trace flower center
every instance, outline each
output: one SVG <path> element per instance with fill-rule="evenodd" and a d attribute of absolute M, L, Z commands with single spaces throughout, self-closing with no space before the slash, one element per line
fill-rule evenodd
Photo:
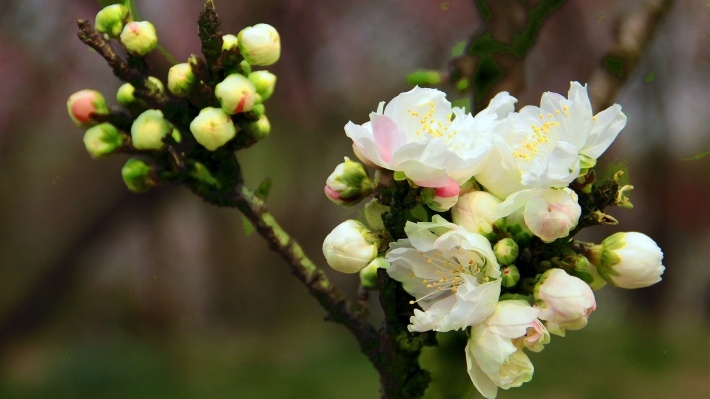
<path fill-rule="evenodd" d="M 552 120 L 555 116 L 549 112 L 546 116 L 542 112 L 539 116 L 542 122 L 540 125 L 535 124 L 531 125 L 533 133 L 527 136 L 518 149 L 513 152 L 513 156 L 519 159 L 526 160 L 530 160 L 535 157 L 539 150 L 539 146 L 550 141 L 549 135 L 552 128 L 561 126 L 556 120 Z M 567 106 L 564 106 L 563 109 L 566 117 L 570 114 Z M 561 116 L 562 111 L 556 109 L 555 113 Z M 551 120 L 545 121 L 546 117 Z"/>
<path fill-rule="evenodd" d="M 461 277 L 462 274 L 473 275 L 482 271 L 482 268 L 485 264 L 485 259 L 480 266 L 474 254 L 464 255 L 468 260 L 462 264 L 461 262 L 445 258 L 439 250 L 432 253 L 419 252 L 419 255 L 426 259 L 426 262 L 434 268 L 437 278 L 433 279 L 422 279 L 421 283 L 427 288 L 432 291 L 415 301 L 410 301 L 410 305 L 445 291 L 450 291 L 455 294 L 459 286 L 465 282 L 465 278 Z"/>
<path fill-rule="evenodd" d="M 447 120 L 443 122 L 434 119 L 434 115 L 436 106 L 432 100 L 427 103 L 428 107 L 428 112 L 419 119 L 420 128 L 416 130 L 415 135 L 420 136 L 424 133 L 435 138 L 444 138 L 447 142 L 457 135 L 458 131 L 448 132 L 448 129 L 451 124 L 451 114 L 446 114 Z M 413 118 L 420 118 L 420 112 L 409 108 L 407 111 Z"/>

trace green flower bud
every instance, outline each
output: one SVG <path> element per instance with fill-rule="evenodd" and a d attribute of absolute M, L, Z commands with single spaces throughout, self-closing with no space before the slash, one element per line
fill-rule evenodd
<path fill-rule="evenodd" d="M 223 43 L 222 46 L 222 51 L 229 51 L 238 46 L 238 37 L 232 34 L 227 34 L 222 36 Z"/>
<path fill-rule="evenodd" d="M 564 260 L 570 266 L 564 268 L 569 274 L 582 280 L 588 284 L 593 290 L 597 290 L 605 286 L 606 282 L 598 272 L 597 268 L 583 255 L 578 255 Z"/>
<path fill-rule="evenodd" d="M 136 101 L 134 94 L 135 88 L 132 84 L 128 83 L 123 83 L 119 88 L 116 94 L 116 98 L 119 103 L 125 106 L 132 104 Z"/>
<path fill-rule="evenodd" d="M 92 115 L 103 115 L 108 114 L 108 109 L 106 105 L 104 97 L 98 91 L 86 89 L 72 94 L 67 101 L 67 109 L 70 117 L 79 127 L 87 127 L 98 123 L 92 119 Z"/>
<path fill-rule="evenodd" d="M 251 111 L 255 102 L 256 89 L 251 81 L 245 77 L 239 74 L 231 74 L 215 87 L 215 95 L 219 100 L 222 108 L 226 113 L 231 114 Z"/>
<path fill-rule="evenodd" d="M 172 66 L 169 70 L 168 75 L 168 88 L 171 93 L 177 96 L 186 96 L 191 89 L 195 80 L 195 76 L 190 65 L 187 63 L 181 63 Z"/>
<path fill-rule="evenodd" d="M 208 107 L 201 110 L 198 116 L 190 123 L 190 129 L 197 142 L 210 151 L 214 151 L 236 136 L 236 128 L 229 115 L 219 108 Z"/>
<path fill-rule="evenodd" d="M 96 159 L 104 157 L 114 152 L 123 142 L 123 138 L 116 128 L 111 123 L 103 123 L 90 127 L 85 133 L 83 139 L 86 149 L 92 158 Z"/>
<path fill-rule="evenodd" d="M 120 4 L 114 4 L 104 8 L 97 13 L 95 21 L 95 29 L 99 32 L 108 34 L 111 37 L 118 37 L 121 33 L 124 27 L 124 22 L 126 21 L 128 13 L 128 8 Z"/>
<path fill-rule="evenodd" d="M 156 77 L 152 76 L 149 76 L 147 80 L 146 86 L 147 88 L 151 93 L 156 94 L 164 93 L 165 89 L 164 85 L 162 81 Z"/>
<path fill-rule="evenodd" d="M 348 157 L 344 157 L 344 162 L 338 165 L 327 179 L 324 189 L 327 198 L 338 205 L 347 206 L 351 206 L 356 204 L 366 197 L 371 196 L 374 185 L 363 165 L 358 162 L 351 161 Z"/>
<path fill-rule="evenodd" d="M 126 162 L 121 171 L 124 182 L 130 191 L 138 193 L 144 192 L 154 186 L 155 184 L 150 176 L 151 172 L 151 167 L 143 161 L 133 158 L 131 158 Z"/>
<path fill-rule="evenodd" d="M 261 97 L 261 101 L 266 101 L 272 94 L 274 90 L 276 82 L 276 75 L 268 71 L 263 70 L 259 71 L 255 71 L 248 75 L 248 79 L 254 84 L 256 91 Z"/>
<path fill-rule="evenodd" d="M 363 288 L 370 289 L 378 289 L 378 281 L 377 270 L 381 268 L 382 269 L 387 269 L 389 266 L 389 262 L 387 262 L 383 256 L 377 257 L 364 268 L 359 272 L 360 282 Z"/>
<path fill-rule="evenodd" d="M 263 114 L 258 120 L 248 123 L 245 127 L 245 133 L 254 139 L 254 141 L 259 141 L 265 138 L 269 135 L 271 127 L 268 118 Z"/>
<path fill-rule="evenodd" d="M 520 274 L 518 269 L 515 265 L 511 265 L 505 266 L 501 268 L 501 283 L 503 287 L 510 288 L 516 285 L 520 279 Z"/>
<path fill-rule="evenodd" d="M 163 138 L 167 135 L 172 133 L 173 127 L 168 121 L 164 119 L 163 114 L 160 110 L 152 110 L 147 110 L 140 114 L 133 123 L 131 129 L 132 140 L 134 148 L 141 150 L 161 150 L 164 146 Z"/>
<path fill-rule="evenodd" d="M 519 253 L 519 248 L 517 244 L 513 239 L 509 238 L 503 238 L 497 242 L 493 247 L 493 249 L 496 259 L 500 265 L 510 265 L 516 260 Z"/>
<path fill-rule="evenodd" d="M 239 32 L 238 37 L 238 44 L 241 54 L 248 63 L 252 65 L 266 66 L 274 64 L 279 58 L 281 48 L 279 35 L 275 28 L 270 25 L 262 23 L 246 28 Z"/>
<path fill-rule="evenodd" d="M 244 76 L 248 76 L 252 71 L 251 65 L 247 62 L 247 61 L 243 60 L 239 63 L 238 67 L 237 72 Z"/>
<path fill-rule="evenodd" d="M 143 56 L 152 50 L 157 46 L 157 33 L 152 23 L 145 21 L 134 21 L 125 25 L 119 39 L 129 53 L 135 56 Z"/>

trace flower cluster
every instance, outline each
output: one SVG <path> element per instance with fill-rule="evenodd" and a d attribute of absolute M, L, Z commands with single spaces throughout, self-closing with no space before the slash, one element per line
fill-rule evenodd
<path fill-rule="evenodd" d="M 141 155 L 149 160 L 131 159 L 123 169 L 124 182 L 130 190 L 140 192 L 162 182 L 194 180 L 215 186 L 216 182 L 210 171 L 200 160 L 218 159 L 212 153 L 221 149 L 231 152 L 251 145 L 267 136 L 270 130 L 270 123 L 266 116 L 264 103 L 274 91 L 277 76 L 266 70 L 252 71 L 252 67 L 270 66 L 280 58 L 280 35 L 271 25 L 261 24 L 245 28 L 237 35 L 215 36 L 216 56 L 203 58 L 193 55 L 185 62 L 174 65 L 169 70 L 165 84 L 157 77 L 147 75 L 147 68 L 128 69 L 145 64 L 144 58 L 159 45 L 155 27 L 149 21 L 135 21 L 126 6 L 116 4 L 104 8 L 96 15 L 95 24 L 96 39 L 108 45 L 113 39 L 126 50 L 127 60 L 123 77 L 129 80 L 119 88 L 115 98 L 123 108 L 109 108 L 102 94 L 92 90 L 82 90 L 70 96 L 67 106 L 70 117 L 79 126 L 87 129 L 84 138 L 86 149 L 93 158 L 101 158 L 114 153 L 123 152 Z M 207 2 L 205 12 L 214 11 Z"/>
<path fill-rule="evenodd" d="M 643 288 L 660 281 L 663 270 L 661 249 L 647 236 L 635 232 L 614 234 L 598 245 L 575 241 L 573 237 L 583 227 L 617 222 L 602 212 L 607 205 L 631 207 L 627 194 L 632 187 L 620 184 L 621 171 L 598 183 L 593 167 L 627 122 L 618 104 L 594 115 L 586 87 L 573 81 L 567 96 L 549 92 L 542 95 L 540 106 L 526 106 L 515 112 L 516 99 L 505 92 L 496 95 L 487 107 L 474 116 L 450 104 L 440 90 L 416 87 L 379 106 L 362 125 L 350 122 L 344 127 L 362 164 L 346 159 L 327 180 L 326 196 L 336 204 L 351 206 L 372 195 L 365 209 L 365 224 L 351 220 L 338 226 L 325 240 L 323 250 L 328 263 L 337 270 L 349 273 L 360 272 L 367 289 L 377 286 L 372 267 L 380 267 L 412 297 L 409 332 L 467 330 L 469 337 L 465 350 L 469 377 L 485 398 L 495 398 L 498 388 L 517 387 L 533 378 L 533 366 L 525 351 L 540 352 L 550 341 L 550 335 L 564 336 L 567 330 L 582 329 L 597 306 L 593 291 L 607 284 L 624 288 Z M 365 165 L 376 171 L 371 181 Z"/>

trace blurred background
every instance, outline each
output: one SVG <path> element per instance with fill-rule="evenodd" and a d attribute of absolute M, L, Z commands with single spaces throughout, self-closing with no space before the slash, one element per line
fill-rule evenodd
<path fill-rule="evenodd" d="M 101 58 L 76 39 L 76 19 L 93 20 L 100 6 L 94 0 L 2 0 L 0 8 L 0 398 L 378 398 L 378 376 L 345 328 L 323 321 L 324 312 L 257 235 L 246 236 L 237 210 L 214 208 L 180 187 L 156 189 L 140 196 L 125 190 L 119 173 L 126 156 L 93 162 L 83 149 L 82 133 L 66 115 L 65 101 L 70 94 L 85 87 L 101 91 L 112 105 L 119 83 Z M 656 240 L 664 251 L 666 271 L 661 284 L 632 292 L 607 287 L 597 292 L 597 308 L 585 330 L 571 332 L 530 357 L 536 367 L 534 379 L 517 390 L 501 391 L 498 398 L 623 398 L 710 397 L 710 157 L 688 160 L 710 148 L 710 7 L 702 1 L 677 1 L 665 18 L 633 77 L 616 98 L 629 118 L 626 127 L 604 157 L 606 161 L 624 161 L 630 168 L 635 210 L 612 209 L 610 213 L 621 222 L 617 228 L 590 228 L 584 238 L 597 242 L 614 231 L 642 231 Z M 224 33 L 236 33 L 246 26 L 265 21 L 280 30 L 283 48 L 281 60 L 269 70 L 278 75 L 277 91 L 267 104 L 273 131 L 268 139 L 239 155 L 248 185 L 255 187 L 266 176 L 275 182 L 269 201 L 271 211 L 320 266 L 322 240 L 344 217 L 358 217 L 358 209 L 343 209 L 331 204 L 322 193 L 323 182 L 344 156 L 353 156 L 342 127 L 349 121 L 364 123 L 377 104 L 407 90 L 405 75 L 418 68 L 446 69 L 453 45 L 470 37 L 482 24 L 472 1 L 404 0 L 341 2 L 322 0 L 249 0 L 234 2 L 215 0 Z M 640 2 L 570 0 L 543 24 L 537 42 L 526 59 L 526 87 L 518 105 L 537 104 L 543 90 L 566 94 L 572 79 L 585 83 L 612 41 L 613 21 Z M 155 23 L 160 43 L 180 61 L 200 51 L 195 22 L 202 6 L 202 0 L 137 0 L 140 16 Z M 329 273 L 344 292 L 355 297 L 358 278 Z M 154 75 L 165 80 L 170 64 L 156 52 L 150 56 Z M 460 96 L 449 89 L 451 100 Z"/>

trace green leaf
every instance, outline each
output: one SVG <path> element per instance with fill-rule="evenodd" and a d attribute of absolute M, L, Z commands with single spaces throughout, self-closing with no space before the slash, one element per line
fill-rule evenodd
<path fill-rule="evenodd" d="M 452 57 L 457 57 L 463 55 L 466 49 L 466 41 L 461 41 L 457 43 L 456 43 L 452 49 L 451 50 Z"/>
<path fill-rule="evenodd" d="M 461 98 L 463 99 L 459 99 L 452 101 L 452 106 L 459 107 L 465 109 L 466 113 L 471 111 L 471 99 L 469 98 Z"/>
<path fill-rule="evenodd" d="M 242 215 L 242 224 L 243 230 L 246 236 L 249 237 L 255 230 L 255 229 L 252 224 L 246 217 Z"/>
<path fill-rule="evenodd" d="M 710 155 L 710 151 L 706 151 L 695 155 L 688 158 L 684 158 L 683 160 L 688 161 L 695 161 L 705 157 L 706 156 Z"/>
<path fill-rule="evenodd" d="M 624 61 L 619 58 L 610 56 L 605 58 L 603 63 L 606 68 L 612 73 L 619 77 L 623 77 L 625 72 L 624 71 Z"/>
<path fill-rule="evenodd" d="M 439 72 L 435 70 L 425 70 L 421 69 L 411 73 L 407 77 L 407 83 L 412 86 L 431 86 L 439 84 L 441 81 L 441 76 Z"/>
<path fill-rule="evenodd" d="M 272 183 L 273 183 L 271 179 L 267 177 L 261 182 L 255 191 L 255 195 L 259 198 L 265 201 L 266 201 L 272 187 Z"/>
<path fill-rule="evenodd" d="M 485 0 L 476 0 L 475 2 L 482 19 L 486 21 L 490 20 L 493 16 L 492 12 L 486 3 Z"/>
<path fill-rule="evenodd" d="M 646 78 L 645 77 L 645 82 L 648 83 L 653 82 L 655 79 L 655 75 L 653 71 L 650 71 Z"/>

